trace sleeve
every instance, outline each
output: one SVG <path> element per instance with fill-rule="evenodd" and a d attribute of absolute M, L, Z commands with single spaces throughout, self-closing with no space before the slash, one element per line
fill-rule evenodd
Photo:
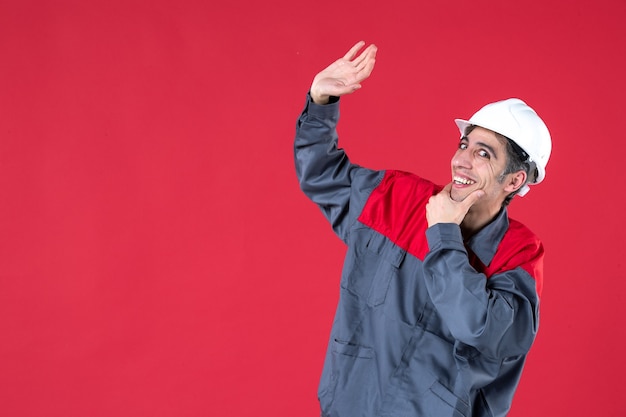
<path fill-rule="evenodd" d="M 533 279 L 528 272 L 530 266 L 521 264 L 515 268 L 492 275 L 488 278 L 483 274 L 478 272 L 470 265 L 467 252 L 464 246 L 459 226 L 455 224 L 437 224 L 426 230 L 430 250 L 424 261 L 426 285 L 430 298 L 452 334 L 459 341 L 473 347 L 488 357 L 500 359 L 527 354 L 534 340 L 538 329 L 538 310 L 539 300 Z M 540 265 L 543 258 L 543 250 L 541 246 L 533 254 L 524 253 L 525 262 Z"/>
<path fill-rule="evenodd" d="M 381 180 L 384 172 L 366 169 L 351 163 L 343 149 L 338 148 L 338 138 L 336 127 L 339 117 L 339 99 L 335 98 L 327 105 L 316 105 L 307 94 L 306 106 L 297 121 L 294 147 L 296 172 L 301 189 L 311 200 L 319 206 L 335 232 L 343 241 L 347 241 L 348 232 L 365 203 L 367 196 Z"/>

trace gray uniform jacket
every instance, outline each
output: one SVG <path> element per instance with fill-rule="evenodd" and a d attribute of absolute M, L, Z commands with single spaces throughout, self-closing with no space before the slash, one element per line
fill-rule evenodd
<path fill-rule="evenodd" d="M 322 417 L 376 416 L 401 417 L 504 416 L 509 411 L 525 360 L 537 332 L 539 296 L 542 280 L 543 246 L 536 236 L 520 223 L 509 218 L 504 207 L 497 217 L 465 243 L 457 224 L 437 224 L 428 228 L 425 213 L 426 202 L 442 188 L 411 173 L 390 170 L 380 171 L 367 169 L 351 163 L 343 150 L 338 148 L 336 126 L 339 116 L 339 101 L 322 106 L 314 104 L 308 95 L 306 105 L 297 122 L 295 144 L 296 171 L 303 192 L 319 206 L 337 234 L 348 246 L 340 287 L 340 297 L 331 333 L 318 393 Z"/>

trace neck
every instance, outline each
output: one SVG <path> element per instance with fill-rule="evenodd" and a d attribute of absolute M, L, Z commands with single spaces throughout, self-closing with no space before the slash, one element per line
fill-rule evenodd
<path fill-rule="evenodd" d="M 502 207 L 500 206 L 496 207 L 494 206 L 488 210 L 476 208 L 472 208 L 469 210 L 460 226 L 464 239 L 468 239 L 479 231 L 493 220 L 499 213 Z"/>

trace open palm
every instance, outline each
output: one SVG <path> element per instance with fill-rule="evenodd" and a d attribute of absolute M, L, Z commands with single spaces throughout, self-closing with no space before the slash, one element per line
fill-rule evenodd
<path fill-rule="evenodd" d="M 365 42 L 361 41 L 356 44 L 347 52 L 345 56 L 337 60 L 315 76 L 311 88 L 311 96 L 314 102 L 318 104 L 326 104 L 331 96 L 339 96 L 352 93 L 361 87 L 361 82 L 369 77 L 374 67 L 377 48 L 374 44 L 370 45 L 357 56 L 358 51 L 365 45 Z"/>

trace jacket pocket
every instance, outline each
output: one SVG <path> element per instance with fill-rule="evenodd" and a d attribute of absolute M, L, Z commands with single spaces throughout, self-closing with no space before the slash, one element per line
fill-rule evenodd
<path fill-rule="evenodd" d="M 351 357 L 368 359 L 374 357 L 374 350 L 371 348 L 344 341 L 337 339 L 333 339 L 332 349 L 333 353 L 344 355 Z"/>
<path fill-rule="evenodd" d="M 380 416 L 389 417 L 406 417 L 417 416 L 440 417 L 467 417 L 471 412 L 469 408 L 468 402 L 461 399 L 454 394 L 438 381 L 434 380 L 429 386 L 427 385 L 424 391 L 403 389 L 397 392 L 389 393 Z"/>
<path fill-rule="evenodd" d="M 331 360 L 330 375 L 318 392 L 318 397 L 323 415 L 341 415 L 348 413 L 348 409 L 358 403 L 362 403 L 373 396 L 375 391 L 373 372 L 373 359 L 375 355 L 374 349 L 341 340 L 335 339 L 331 343 Z M 335 398 L 352 399 L 349 401 L 335 401 Z"/>
<path fill-rule="evenodd" d="M 379 257 L 379 261 L 368 296 L 367 301 L 368 305 L 373 306 L 377 306 L 384 303 L 389 287 L 392 278 L 397 276 L 399 268 L 405 258 L 406 252 L 394 244 L 381 234 L 373 232 L 367 244 L 368 249 Z"/>
<path fill-rule="evenodd" d="M 467 402 L 458 397 L 439 382 L 436 380 L 430 388 L 430 391 L 439 399 L 449 406 L 450 408 L 454 410 L 453 417 L 467 417 L 469 410 L 469 406 Z"/>

